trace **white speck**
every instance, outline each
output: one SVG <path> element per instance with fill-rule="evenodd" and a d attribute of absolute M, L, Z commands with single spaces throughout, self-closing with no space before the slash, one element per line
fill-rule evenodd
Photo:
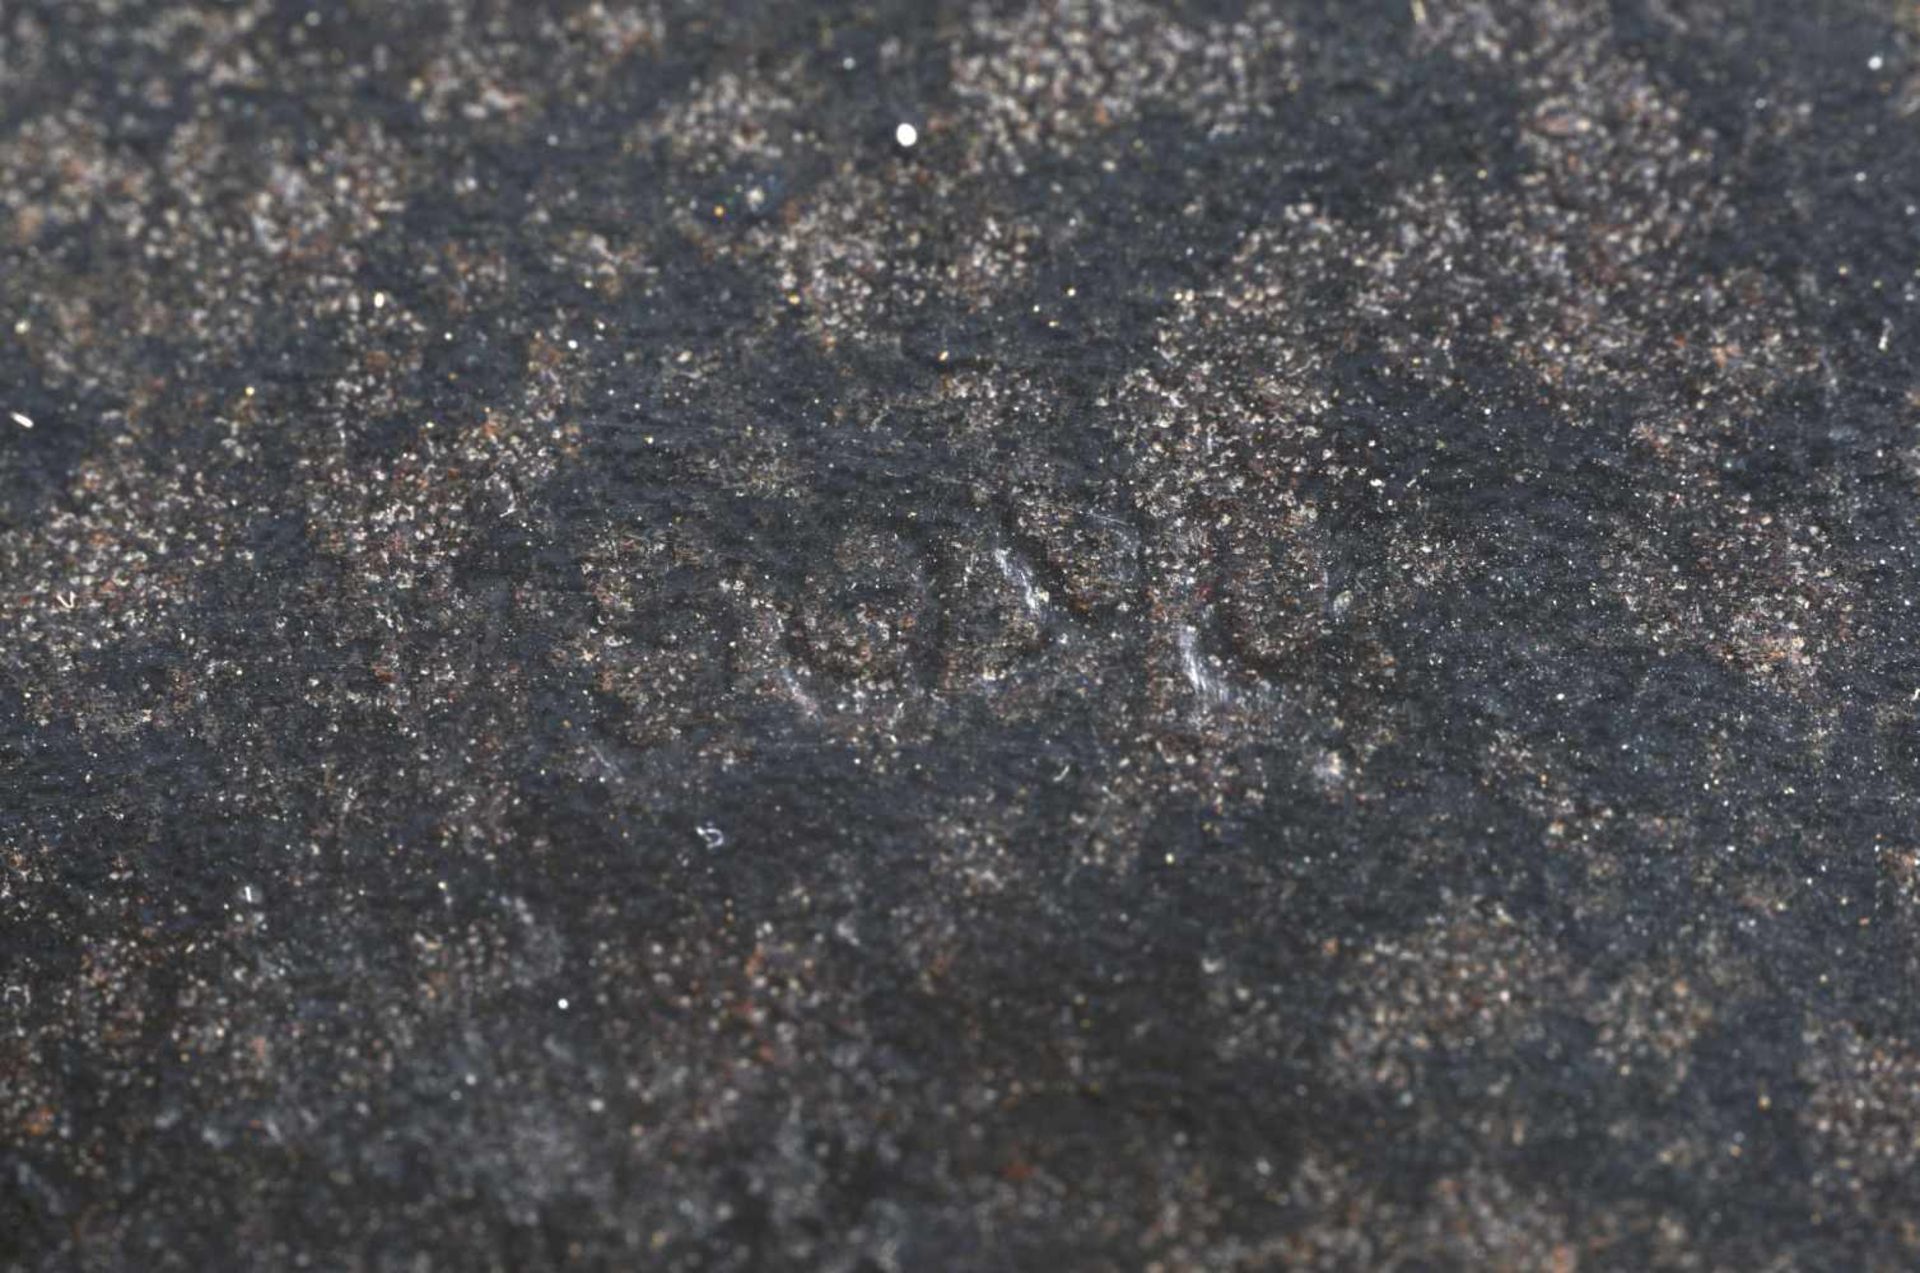
<path fill-rule="evenodd" d="M 705 824 L 696 828 L 696 832 L 708 849 L 717 849 L 723 846 L 726 841 L 725 835 L 717 826 L 710 824 Z"/>
<path fill-rule="evenodd" d="M 1877 72 L 1883 69 L 1885 64 L 1884 59 L 1881 55 L 1875 54 L 1868 59 L 1868 66 L 1870 70 Z"/>
<path fill-rule="evenodd" d="M 895 133 L 896 142 L 903 148 L 911 148 L 917 143 L 919 135 L 917 129 L 912 123 L 902 122 L 897 127 Z"/>
<path fill-rule="evenodd" d="M 387 303 L 388 297 L 383 291 L 375 293 L 372 299 L 372 303 L 375 310 L 383 310 Z"/>
<path fill-rule="evenodd" d="M 13 423 L 24 429 L 33 429 L 34 421 L 23 413 L 15 411 L 8 414 Z"/>
<path fill-rule="evenodd" d="M 561 997 L 557 1001 L 557 1006 L 560 1010 L 565 1011 L 569 1009 L 570 1005 L 568 998 Z"/>

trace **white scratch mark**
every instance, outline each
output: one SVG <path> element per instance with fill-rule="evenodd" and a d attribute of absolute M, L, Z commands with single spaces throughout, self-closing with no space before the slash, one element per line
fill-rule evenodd
<path fill-rule="evenodd" d="M 595 760 L 599 763 L 609 776 L 617 782 L 624 782 L 626 776 L 620 767 L 605 750 L 599 740 L 593 740 L 588 743 L 588 750 Z"/>
<path fill-rule="evenodd" d="M 1181 625 L 1176 638 L 1184 676 L 1194 693 L 1204 702 L 1218 704 L 1227 702 L 1230 696 L 1229 691 L 1207 668 L 1197 646 L 1197 632 L 1192 626 Z"/>
<path fill-rule="evenodd" d="M 818 716 L 820 711 L 818 702 L 805 687 L 792 667 L 782 662 L 778 670 L 782 686 L 790 698 L 810 715 Z"/>
<path fill-rule="evenodd" d="M 1044 604 L 1048 599 L 1048 594 L 1036 586 L 1031 572 L 1024 563 L 1015 560 L 1006 548 L 996 548 L 993 552 L 994 561 L 1004 576 L 1021 591 L 1023 605 L 1031 617 L 1038 619 L 1043 617 Z"/>

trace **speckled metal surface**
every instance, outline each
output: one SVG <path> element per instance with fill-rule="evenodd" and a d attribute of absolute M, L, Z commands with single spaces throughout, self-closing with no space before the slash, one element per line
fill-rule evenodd
<path fill-rule="evenodd" d="M 1920 306 L 1920 13 L 1911 2 L 1680 0 L 643 4 L 598 0 L 0 0 L 0 1267 L 52 1269 L 1911 1268 L 1920 1258 L 1920 648 Z"/>

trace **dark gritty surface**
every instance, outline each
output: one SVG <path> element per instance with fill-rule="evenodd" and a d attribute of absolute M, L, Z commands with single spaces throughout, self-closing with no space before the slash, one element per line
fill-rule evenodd
<path fill-rule="evenodd" d="M 328 1268 L 1904 1268 L 1920 1260 L 1920 654 L 1914 636 L 1920 479 L 1920 15 L 1911 4 L 1694 2 L 691 5 L 3 0 L 0 35 L 0 1263 L 9 1269 Z"/>

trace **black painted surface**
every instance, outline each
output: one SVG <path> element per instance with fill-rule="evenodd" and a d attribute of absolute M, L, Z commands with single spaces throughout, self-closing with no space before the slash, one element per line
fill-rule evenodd
<path fill-rule="evenodd" d="M 0 1257 L 5 1268 L 1910 1268 L 1920 1139 L 1920 650 L 1914 641 L 1920 504 L 1920 22 L 1910 4 L 1650 3 L 731 4 L 9 1 L 0 5 Z"/>

